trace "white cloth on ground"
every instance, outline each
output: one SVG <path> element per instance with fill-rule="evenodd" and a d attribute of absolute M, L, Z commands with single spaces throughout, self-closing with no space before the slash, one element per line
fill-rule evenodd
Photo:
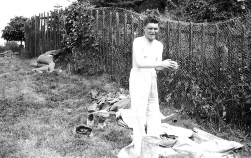
<path fill-rule="evenodd" d="M 169 135 L 174 135 L 178 137 L 177 142 L 170 148 L 158 147 L 158 151 L 160 156 L 166 156 L 178 154 L 183 154 L 190 153 L 196 158 L 223 158 L 227 158 L 233 156 L 228 152 L 240 148 L 244 146 L 237 142 L 225 140 L 202 130 L 195 128 L 192 130 L 174 126 L 162 122 L 159 135 L 165 133 Z M 134 144 L 132 143 L 124 148 L 118 153 L 118 158 L 132 158 L 131 152 L 132 153 L 134 149 Z M 132 115 L 131 109 L 120 109 L 121 116 L 124 121 L 129 127 L 132 126 Z M 193 137 L 194 140 L 189 139 L 189 137 Z M 152 140 L 155 141 L 157 140 Z"/>

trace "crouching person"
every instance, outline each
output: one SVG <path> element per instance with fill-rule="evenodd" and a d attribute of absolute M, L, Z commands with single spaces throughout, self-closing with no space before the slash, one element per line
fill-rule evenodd
<path fill-rule="evenodd" d="M 55 71 L 55 65 L 56 59 L 60 52 L 61 52 L 60 48 L 59 50 L 54 50 L 48 51 L 43 54 L 40 55 L 37 59 L 37 65 L 41 67 L 31 70 L 35 72 L 42 73 L 44 71 L 48 72 L 52 72 Z"/>

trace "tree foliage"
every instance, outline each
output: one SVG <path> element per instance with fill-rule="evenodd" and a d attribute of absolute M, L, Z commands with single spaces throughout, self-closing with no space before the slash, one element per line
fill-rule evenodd
<path fill-rule="evenodd" d="M 248 11 L 250 7 L 250 3 L 247 2 L 249 1 L 231 0 L 181 0 L 178 0 L 174 1 L 168 1 L 166 8 L 168 12 L 169 12 L 176 16 L 176 20 L 190 21 L 195 22 L 213 22 L 217 21 L 226 20 L 235 17 L 240 16 L 244 14 Z"/>
<path fill-rule="evenodd" d="M 90 2 L 95 5 L 97 7 L 116 7 L 123 8 L 136 11 L 137 12 L 142 12 L 148 9 L 159 9 L 160 12 L 164 13 L 166 4 L 166 0 L 153 0 L 155 1 L 149 0 L 94 0 Z"/>
<path fill-rule="evenodd" d="M 238 16 L 242 15 L 251 9 L 251 1 L 245 0 L 153 0 L 98 0 L 94 0 L 90 2 L 97 7 L 118 7 L 133 10 L 137 12 L 143 12 L 148 9 L 158 9 L 161 14 L 167 13 L 171 14 L 174 20 L 180 20 L 194 22 L 211 22 L 229 19 Z"/>
<path fill-rule="evenodd" d="M 24 31 L 24 22 L 28 19 L 22 16 L 15 16 L 15 17 L 11 19 L 7 26 L 5 26 L 5 27 L 2 31 L 2 38 L 3 38 L 8 41 L 20 41 L 22 46 L 22 42 L 25 40 Z"/>

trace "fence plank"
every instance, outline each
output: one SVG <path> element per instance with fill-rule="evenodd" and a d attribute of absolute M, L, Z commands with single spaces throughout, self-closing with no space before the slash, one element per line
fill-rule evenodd
<path fill-rule="evenodd" d="M 123 47 L 124 51 L 123 52 L 126 57 L 126 65 L 125 66 L 126 70 L 130 69 L 129 68 L 129 64 L 128 66 L 129 60 L 128 59 L 127 44 L 127 15 L 128 14 L 124 13 L 124 34 L 123 32 L 124 36 L 124 39 L 123 37 L 124 43 L 123 42 L 124 46 Z M 127 70 L 126 72 L 127 74 Z"/>
<path fill-rule="evenodd" d="M 99 34 L 99 26 L 100 28 L 99 23 L 99 12 L 100 11 L 96 10 L 96 16 L 95 14 L 96 18 L 96 30 L 97 28 L 96 32 L 96 36 L 98 39 L 99 43 L 101 43 L 102 42 L 100 37 Z M 100 63 L 101 59 L 99 55 L 98 57 L 95 57 L 97 62 Z M 97 72 L 98 67 L 97 63 L 95 66 L 96 72 Z M 101 49 L 99 46 L 99 51 L 101 51 Z"/>
<path fill-rule="evenodd" d="M 61 48 L 62 35 L 62 31 L 61 31 L 63 24 L 62 20 L 63 19 L 59 18 L 58 22 L 59 24 L 59 30 L 58 34 L 59 42 L 59 48 Z M 63 10 L 61 8 L 60 11 L 59 16 L 61 16 L 63 14 Z"/>
<path fill-rule="evenodd" d="M 38 37 L 37 32 L 38 34 L 37 29 L 37 24 L 38 24 L 37 20 L 37 16 L 35 14 L 35 31 L 34 29 L 35 33 L 35 55 L 37 56 L 38 55 L 37 48 L 37 39 Z"/>
<path fill-rule="evenodd" d="M 52 37 L 53 41 L 53 45 L 52 49 L 56 49 L 56 17 L 55 13 L 56 15 L 55 11 L 51 13 L 53 13 L 52 19 L 53 17 L 52 22 L 52 26 L 53 32 Z"/>
<path fill-rule="evenodd" d="M 43 20 L 42 18 L 43 22 L 43 28 L 42 26 L 43 38 L 42 36 L 43 40 L 43 52 L 47 51 L 46 50 L 45 48 L 46 46 L 46 35 L 45 37 L 46 33 L 45 26 L 46 25 L 46 21 L 45 17 L 46 15 L 44 11 L 43 16 Z"/>
<path fill-rule="evenodd" d="M 40 23 L 39 28 L 39 49 L 40 55 L 43 51 L 43 49 L 42 45 L 43 41 L 42 42 L 43 37 L 42 39 L 43 35 L 42 24 L 42 20 L 43 14 L 42 13 L 38 14 L 40 15 L 39 20 Z"/>
<path fill-rule="evenodd" d="M 56 24 L 56 11 L 54 11 L 53 14 L 53 39 L 54 39 L 53 44 L 53 46 L 54 44 L 53 49 L 56 49 L 57 40 L 56 35 L 56 27 L 57 29 Z"/>
<path fill-rule="evenodd" d="M 47 12 L 47 43 L 48 41 L 47 45 L 48 43 L 47 47 L 47 51 L 51 49 L 50 46 L 51 48 L 51 34 L 50 36 L 51 32 L 50 30 L 51 30 L 50 16 L 49 12 Z"/>
<path fill-rule="evenodd" d="M 41 54 L 40 47 L 40 43 L 41 33 L 40 24 L 41 26 L 40 22 L 41 24 L 40 19 L 40 14 L 38 14 L 37 20 L 38 24 L 37 25 L 37 32 L 38 36 L 37 41 L 37 51 L 39 56 Z"/>
<path fill-rule="evenodd" d="M 50 45 L 49 50 L 52 50 L 53 46 L 54 46 L 53 41 L 53 19 L 52 12 L 50 12 L 50 20 L 49 22 L 50 26 L 49 24 L 50 28 Z"/>
<path fill-rule="evenodd" d="M 31 19 L 31 31 L 32 29 L 31 34 L 31 41 L 33 41 L 34 43 L 30 45 L 31 49 L 32 56 L 35 56 L 35 48 L 34 50 L 35 46 L 34 42 L 35 44 L 35 20 L 33 16 Z"/>
<path fill-rule="evenodd" d="M 47 26 L 46 24 L 47 28 L 47 33 L 46 37 L 47 47 L 47 51 L 50 50 L 50 25 L 49 27 L 50 23 L 50 20 L 49 22 L 50 19 L 49 20 L 50 17 L 49 13 L 47 11 L 47 21 L 46 19 L 47 23 Z"/>
<path fill-rule="evenodd" d="M 105 66 L 104 61 L 106 61 L 106 59 L 104 55 L 103 56 L 105 49 L 105 40 L 102 40 L 101 43 L 101 52 L 100 52 L 102 59 L 101 57 L 101 61 L 102 69 L 105 70 L 106 69 Z M 105 13 L 106 12 L 102 11 L 102 25 L 101 23 L 102 29 L 102 39 L 106 39 L 105 36 Z"/>
<path fill-rule="evenodd" d="M 60 35 L 59 37 L 60 33 L 60 26 L 59 28 L 60 22 L 60 11 L 61 10 L 57 11 L 57 32 L 56 30 L 57 34 L 56 37 L 57 35 L 57 44 L 56 47 L 57 45 L 56 49 L 60 49 Z"/>
<path fill-rule="evenodd" d="M 115 48 L 114 43 L 114 38 L 116 38 L 114 35 L 115 30 L 114 29 L 112 21 L 113 21 L 113 16 L 112 12 L 110 12 L 110 16 L 111 22 L 110 20 L 111 35 L 111 54 L 112 52 L 111 56 L 112 54 L 111 61 L 111 71 L 112 77 L 114 77 L 115 69 L 115 61 L 114 58 L 115 60 L 115 56 L 114 53 L 115 55 L 114 48 Z"/>

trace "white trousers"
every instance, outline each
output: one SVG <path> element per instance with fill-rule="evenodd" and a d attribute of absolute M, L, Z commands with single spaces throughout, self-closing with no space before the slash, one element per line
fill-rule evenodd
<path fill-rule="evenodd" d="M 159 108 L 158 94 L 157 85 L 157 78 L 156 71 L 153 69 L 140 69 L 132 68 L 131 70 L 129 82 L 129 87 L 131 100 L 131 104 L 133 119 L 133 139 L 135 156 L 137 157 L 139 156 L 141 151 L 141 147 L 142 137 L 146 135 L 145 128 L 145 123 L 147 127 L 147 135 L 150 136 L 155 136 L 159 138 L 160 128 L 161 124 L 161 120 Z"/>

